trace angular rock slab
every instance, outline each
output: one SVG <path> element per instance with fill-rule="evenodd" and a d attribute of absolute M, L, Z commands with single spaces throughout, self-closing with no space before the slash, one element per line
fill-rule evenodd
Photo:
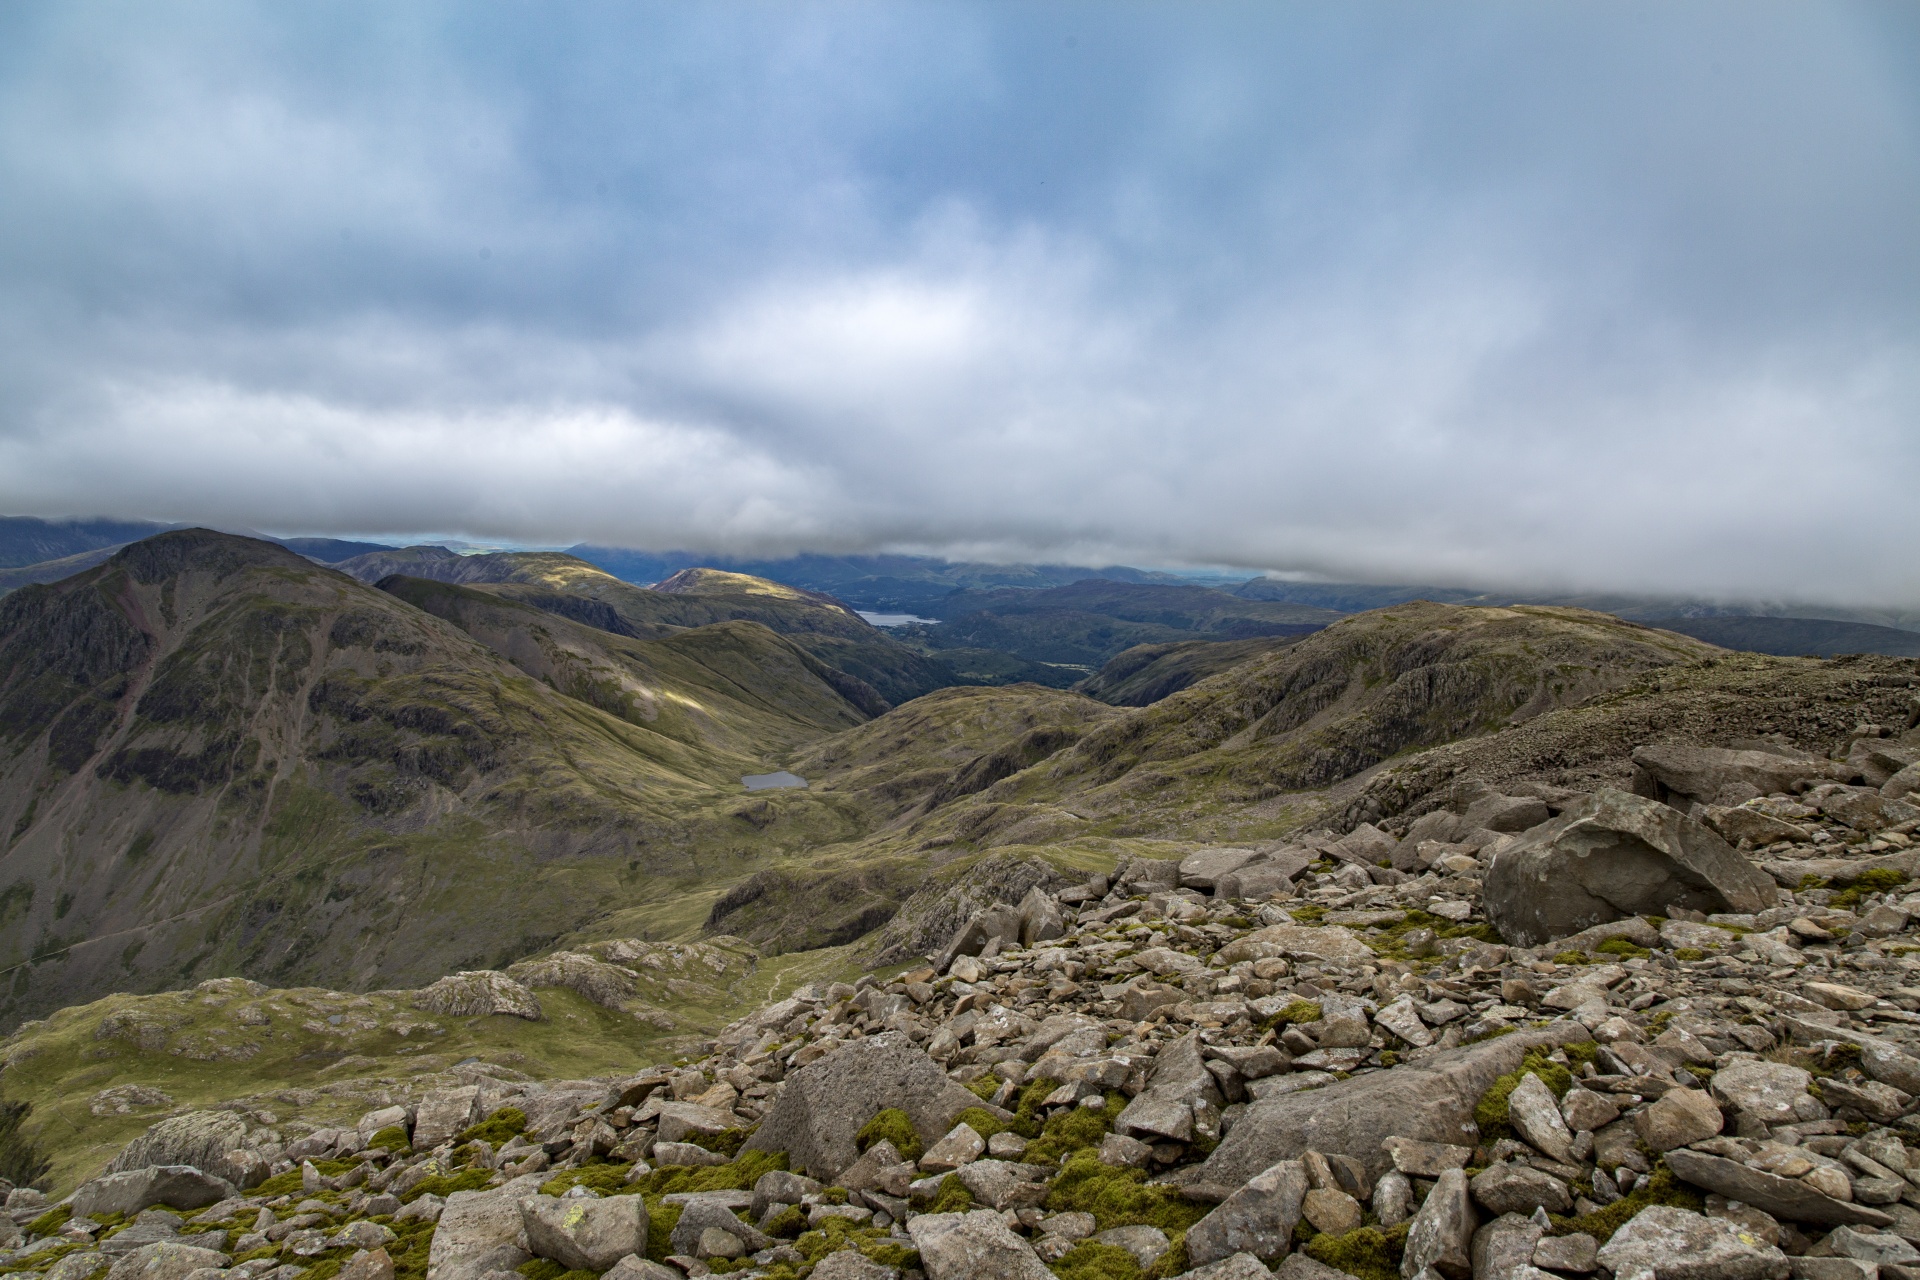
<path fill-rule="evenodd" d="M 1621 791 L 1603 790 L 1572 805 L 1557 818 L 1522 835 L 1494 856 L 1483 887 L 1485 915 L 1508 944 L 1531 947 L 1630 915 L 1669 914 L 1675 906 L 1705 912 L 1756 912 L 1774 906 L 1779 894 L 1773 880 L 1704 825 L 1663 804 Z"/>
<path fill-rule="evenodd" d="M 129 1217 L 150 1206 L 161 1205 L 183 1210 L 202 1208 L 239 1194 L 229 1181 L 209 1175 L 189 1165 L 162 1165 L 104 1175 L 80 1186 L 72 1200 L 73 1215 L 83 1217 L 101 1213 L 118 1213 Z"/>
<path fill-rule="evenodd" d="M 1300 1219 L 1308 1181 L 1303 1163 L 1295 1158 L 1276 1163 L 1247 1182 L 1189 1230 L 1186 1240 L 1189 1262 L 1197 1267 L 1246 1252 L 1268 1262 L 1285 1255 L 1290 1247 L 1294 1230 Z"/>
<path fill-rule="evenodd" d="M 543 1195 L 527 1199 L 521 1206 L 528 1248 L 537 1256 L 557 1261 L 570 1270 L 606 1271 L 624 1257 L 646 1250 L 649 1219 L 644 1199 L 638 1195 L 622 1195 L 593 1199 L 560 1199 Z"/>
<path fill-rule="evenodd" d="M 428 1280 L 476 1280 L 495 1270 L 513 1271 L 531 1259 L 518 1196 L 501 1187 L 491 1191 L 457 1191 L 447 1198 L 432 1236 L 427 1273 Z"/>
<path fill-rule="evenodd" d="M 1857 1224 L 1885 1227 L 1893 1224 L 1891 1216 L 1867 1205 L 1842 1201 L 1826 1196 L 1800 1180 L 1782 1177 L 1753 1169 L 1736 1161 L 1682 1148 L 1666 1152 L 1665 1159 L 1675 1176 L 1693 1185 L 1742 1202 L 1783 1219 L 1826 1226 Z"/>
<path fill-rule="evenodd" d="M 265 1163 L 252 1159 L 241 1159 L 235 1154 L 247 1139 L 247 1123 L 229 1111 L 197 1111 L 161 1120 L 126 1145 L 105 1168 L 104 1173 L 115 1173 L 153 1166 L 188 1165 L 242 1187 L 256 1184 L 265 1177 Z"/>
<path fill-rule="evenodd" d="M 907 1228 L 929 1280 L 1055 1280 L 1052 1272 L 1040 1262 L 1028 1243 L 1010 1230 L 1001 1214 L 986 1209 L 966 1213 L 924 1214 L 909 1220 Z"/>
<path fill-rule="evenodd" d="M 1449 1280 L 1469 1280 L 1472 1275 L 1471 1246 L 1477 1223 L 1464 1170 L 1449 1170 L 1440 1176 L 1410 1224 L 1405 1243 L 1402 1267 L 1404 1275 L 1415 1276 L 1428 1267 Z"/>
<path fill-rule="evenodd" d="M 1742 1230 L 1733 1223 L 1666 1206 L 1652 1206 L 1642 1210 L 1598 1250 L 1598 1261 L 1618 1276 L 1646 1269 L 1664 1280 L 1786 1280 L 1791 1271 L 1786 1257 L 1779 1249 Z"/>
<path fill-rule="evenodd" d="M 208 1249 L 174 1242 L 156 1242 L 132 1251 L 115 1261 L 106 1280 L 182 1280 L 193 1272 L 206 1268 L 225 1268 L 230 1260 L 227 1255 Z"/>
<path fill-rule="evenodd" d="M 1238 1187 L 1279 1161 L 1296 1158 L 1309 1150 L 1352 1157 L 1375 1179 L 1391 1166 L 1383 1144 L 1390 1136 L 1471 1148 L 1479 1137 L 1471 1116 L 1480 1098 L 1499 1076 L 1516 1069 L 1529 1049 L 1589 1040 L 1586 1028 L 1571 1022 L 1511 1034 L 1302 1093 L 1286 1094 L 1253 1102 L 1218 1147 L 1199 1168 L 1198 1180 Z"/>
<path fill-rule="evenodd" d="M 779 1099 L 745 1147 L 752 1150 L 785 1151 L 796 1168 L 830 1182 L 859 1157 L 854 1135 L 881 1109 L 896 1108 L 908 1114 L 924 1146 L 931 1146 L 948 1133 L 961 1110 L 981 1105 L 980 1099 L 956 1083 L 905 1035 L 891 1032 L 850 1043 L 788 1076 Z"/>

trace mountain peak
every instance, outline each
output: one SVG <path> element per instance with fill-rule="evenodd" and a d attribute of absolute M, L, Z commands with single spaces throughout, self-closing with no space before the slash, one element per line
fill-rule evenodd
<path fill-rule="evenodd" d="M 753 595 L 845 607 L 831 597 L 755 576 L 710 568 L 696 567 L 682 570 L 654 585 L 653 590 L 670 594 L 701 595 Z"/>
<path fill-rule="evenodd" d="M 274 543 L 202 528 L 171 531 L 127 545 L 108 560 L 108 565 L 126 570 L 137 581 L 148 585 L 186 571 L 206 571 L 221 576 L 244 567 L 277 565 L 305 570 L 314 568 L 310 561 Z"/>

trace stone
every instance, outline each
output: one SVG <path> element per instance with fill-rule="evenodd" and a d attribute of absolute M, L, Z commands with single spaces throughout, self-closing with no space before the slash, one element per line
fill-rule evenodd
<path fill-rule="evenodd" d="M 761 1220 L 773 1204 L 799 1204 L 805 1196 L 819 1193 L 824 1185 L 813 1179 L 784 1171 L 771 1171 L 759 1177 L 754 1186 L 749 1212 L 755 1221 Z"/>
<path fill-rule="evenodd" d="M 1890 776 L 1880 789 L 1883 800 L 1903 800 L 1914 803 L 1916 793 L 1920 793 L 1920 763 L 1906 765 Z"/>
<path fill-rule="evenodd" d="M 1560 816 L 1522 835 L 1494 856 L 1483 886 L 1483 911 L 1490 922 L 1508 944 L 1532 947 L 1629 915 L 1669 915 L 1676 907 L 1707 913 L 1761 911 L 1774 905 L 1779 893 L 1772 879 L 1705 826 L 1662 804 L 1620 791 L 1603 790 L 1568 807 Z"/>
<path fill-rule="evenodd" d="M 1420 1017 L 1410 996 L 1402 996 L 1381 1009 L 1375 1016 L 1375 1023 L 1415 1048 L 1424 1048 L 1431 1045 L 1435 1038 Z"/>
<path fill-rule="evenodd" d="M 1340 1271 L 1301 1253 L 1288 1255 L 1271 1274 L 1278 1280 L 1352 1280 L 1350 1273 Z M 1260 1280 L 1248 1273 L 1247 1280 Z"/>
<path fill-rule="evenodd" d="M 1171 1247 L 1168 1237 L 1159 1228 L 1143 1225 L 1127 1225 L 1102 1231 L 1092 1237 L 1095 1243 L 1122 1248 L 1132 1255 L 1143 1271 L 1149 1271 Z"/>
<path fill-rule="evenodd" d="M 650 1162 L 656 1166 L 705 1167 L 725 1165 L 731 1162 L 729 1158 L 719 1153 L 710 1151 L 690 1143 L 670 1142 L 656 1142 L 650 1157 Z"/>
<path fill-rule="evenodd" d="M 189 1166 L 245 1189 L 265 1179 L 266 1164 L 243 1150 L 249 1134 L 244 1119 L 230 1111 L 196 1111 L 160 1120 L 126 1145 L 102 1171 L 109 1174 L 155 1166 Z"/>
<path fill-rule="evenodd" d="M 1425 1178 L 1436 1178 L 1447 1169 L 1464 1168 L 1473 1154 L 1472 1148 L 1458 1145 L 1424 1142 L 1393 1135 L 1383 1141 L 1382 1146 L 1395 1170 L 1404 1174 Z"/>
<path fill-rule="evenodd" d="M 1115 1130 L 1151 1134 L 1180 1141 L 1190 1141 L 1194 1135 L 1194 1105 L 1199 1102 L 1218 1109 L 1224 1102 L 1216 1079 L 1205 1065 L 1197 1032 L 1189 1034 L 1167 1045 L 1157 1056 L 1145 1090 L 1135 1097 L 1115 1120 Z"/>
<path fill-rule="evenodd" d="M 1261 855 L 1255 850 L 1231 847 L 1199 849 L 1179 862 L 1179 880 L 1181 887 L 1209 892 L 1214 890 L 1220 878 L 1256 861 Z"/>
<path fill-rule="evenodd" d="M 1849 1226 L 1835 1227 L 1811 1252 L 1829 1256 L 1846 1257 L 1878 1264 L 1920 1262 L 1920 1250 L 1897 1234 L 1868 1233 Z"/>
<path fill-rule="evenodd" d="M 1850 985 L 1828 982 L 1815 981 L 1804 984 L 1799 990 L 1808 998 L 1830 1009 L 1846 1011 L 1855 1011 L 1870 1007 L 1877 999 L 1872 994 Z"/>
<path fill-rule="evenodd" d="M 531 990 L 504 972 L 494 971 L 464 971 L 442 978 L 416 993 L 413 1002 L 417 1009 L 453 1017 L 503 1015 L 538 1021 L 543 1017 L 540 1005 Z"/>
<path fill-rule="evenodd" d="M 1534 1072 L 1528 1072 L 1509 1096 L 1510 1123 L 1523 1139 L 1551 1158 L 1562 1163 L 1573 1163 L 1571 1149 L 1572 1135 L 1561 1113 L 1559 1101 Z"/>
<path fill-rule="evenodd" d="M 1033 946 L 1040 942 L 1061 937 L 1065 932 L 1065 923 L 1057 901 L 1036 886 L 1029 890 L 1018 906 L 1018 938 L 1022 946 Z"/>
<path fill-rule="evenodd" d="M 1291 892 L 1294 880 L 1315 860 L 1312 852 L 1299 850 L 1283 852 L 1221 876 L 1215 887 L 1216 896 L 1223 898 L 1263 899 Z"/>
<path fill-rule="evenodd" d="M 1124 1134 L 1110 1133 L 1103 1140 L 1096 1154 L 1102 1163 L 1118 1167 L 1143 1168 L 1151 1161 L 1151 1148 L 1148 1144 Z"/>
<path fill-rule="evenodd" d="M 869 1259 L 854 1249 L 848 1248 L 829 1254 L 813 1267 L 810 1280 L 895 1280 L 899 1273 L 896 1268 L 886 1267 Z"/>
<path fill-rule="evenodd" d="M 1553 1213 L 1566 1213 L 1572 1208 L 1572 1198 L 1565 1184 L 1551 1175 L 1522 1164 L 1496 1163 L 1485 1168 L 1471 1180 L 1470 1189 L 1474 1200 L 1491 1213 L 1529 1215 L 1538 1207 Z"/>
<path fill-rule="evenodd" d="M 1509 796 L 1490 791 L 1473 802 L 1462 815 L 1462 824 L 1467 830 L 1482 829 L 1500 833 L 1518 833 L 1548 821 L 1552 816 L 1546 803 L 1538 798 Z"/>
<path fill-rule="evenodd" d="M 183 1210 L 203 1208 L 238 1194 L 237 1189 L 225 1179 L 213 1177 L 190 1165 L 163 1165 L 107 1174 L 81 1185 L 72 1198 L 73 1214 L 83 1217 L 113 1212 L 130 1217 L 149 1206 L 162 1205 Z"/>
<path fill-rule="evenodd" d="M 1594 1236 L 1584 1233 L 1575 1233 L 1563 1236 L 1543 1236 L 1535 1245 L 1531 1261 L 1537 1267 L 1580 1274 L 1592 1273 L 1596 1268 L 1598 1243 Z"/>
<path fill-rule="evenodd" d="M 1429 1267 L 1448 1280 L 1469 1280 L 1472 1274 L 1471 1243 L 1478 1222 L 1469 1196 L 1467 1178 L 1462 1170 L 1446 1170 L 1438 1179 L 1409 1225 L 1403 1253 L 1402 1274 L 1410 1279 Z"/>
<path fill-rule="evenodd" d="M 1730 843 L 1739 844 L 1743 839 L 1755 847 L 1763 847 L 1776 843 L 1806 839 L 1808 833 L 1799 826 L 1759 810 L 1745 807 L 1708 806 L 1702 816 L 1702 821 Z"/>
<path fill-rule="evenodd" d="M 957 1175 L 977 1203 L 996 1210 L 1015 1210 L 1023 1208 L 1036 1208 L 1045 1201 L 1049 1188 L 1045 1182 L 1037 1180 L 1028 1174 L 1029 1168 L 1039 1172 L 1039 1166 L 1028 1166 L 989 1158 L 960 1166 Z"/>
<path fill-rule="evenodd" d="M 1341 1235 L 1358 1228 L 1364 1222 L 1364 1212 L 1356 1199 L 1345 1191 L 1329 1188 L 1315 1188 L 1304 1193 L 1301 1215 L 1319 1231 L 1334 1235 Z"/>
<path fill-rule="evenodd" d="M 1878 1081 L 1869 1080 L 1856 1084 L 1837 1078 L 1831 1078 L 1822 1082 L 1822 1099 L 1830 1108 L 1853 1107 L 1875 1123 L 1890 1124 L 1907 1114 L 1913 1104 L 1910 1095 Z"/>
<path fill-rule="evenodd" d="M 1633 750 L 1632 762 L 1652 778 L 1663 792 L 1653 799 L 1666 799 L 1668 794 L 1701 803 L 1740 803 L 1757 796 L 1794 792 L 1797 784 L 1813 781 L 1844 780 L 1852 771 L 1803 754 L 1786 755 L 1768 751 L 1659 745 L 1646 745 Z"/>
<path fill-rule="evenodd" d="M 769 1247 L 774 1242 L 759 1230 L 740 1220 L 726 1205 L 709 1200 L 698 1200 L 683 1206 L 680 1217 L 669 1236 L 670 1248 L 676 1253 L 698 1256 L 704 1231 L 716 1230 L 734 1237 L 739 1243 L 743 1253 Z M 610 1197 L 609 1199 L 633 1199 L 639 1197 Z M 710 1250 L 707 1256 L 716 1256 Z"/>
<path fill-rule="evenodd" d="M 744 1244 L 732 1233 L 717 1227 L 706 1227 L 701 1229 L 691 1251 L 692 1256 L 702 1259 L 732 1259 L 741 1257 L 747 1252 Z"/>
<path fill-rule="evenodd" d="M 952 1171 L 979 1159 L 986 1149 L 985 1140 L 967 1124 L 960 1123 L 926 1150 L 919 1162 L 920 1170 L 930 1173 Z"/>
<path fill-rule="evenodd" d="M 561 1199 L 540 1195 L 529 1198 L 521 1206 L 528 1249 L 536 1256 L 550 1259 L 571 1270 L 606 1271 L 622 1258 L 646 1250 L 649 1219 L 644 1199 L 637 1195 L 612 1196 L 596 1199 Z"/>
<path fill-rule="evenodd" d="M 1470 1249 L 1474 1280 L 1518 1280 L 1524 1269 L 1532 1266 L 1535 1248 L 1546 1228 L 1525 1215 L 1507 1212 L 1475 1230 Z"/>
<path fill-rule="evenodd" d="M 786 1151 L 795 1168 L 830 1182 L 860 1156 L 854 1136 L 881 1109 L 896 1108 L 906 1112 L 923 1144 L 930 1146 L 950 1131 L 959 1112 L 981 1104 L 980 1099 L 953 1081 L 903 1033 L 889 1032 L 850 1043 L 788 1075 L 775 1104 L 745 1146 L 747 1150 Z"/>
<path fill-rule="evenodd" d="M 1294 924 L 1279 924 L 1257 930 L 1247 935 L 1246 942 L 1265 945 L 1272 955 L 1290 959 L 1340 963 L 1369 963 L 1376 958 L 1371 948 L 1359 937 L 1345 927 L 1335 925 L 1313 926 Z"/>
<path fill-rule="evenodd" d="M 1796 1280 L 1882 1280 L 1883 1274 L 1876 1265 L 1849 1258 L 1802 1256 L 1789 1259 L 1790 1275 Z"/>
<path fill-rule="evenodd" d="M 662 1102 L 658 1114 L 658 1137 L 661 1142 L 677 1143 L 694 1136 L 714 1136 L 738 1126 L 740 1122 L 728 1111 L 690 1101 Z"/>
<path fill-rule="evenodd" d="M 339 1280 L 394 1280 L 395 1270 L 391 1256 L 384 1247 L 357 1250 L 338 1273 Z"/>
<path fill-rule="evenodd" d="M 1849 1224 L 1888 1226 L 1893 1220 L 1881 1210 L 1827 1196 L 1802 1179 L 1783 1177 L 1756 1169 L 1738 1161 L 1682 1148 L 1668 1151 L 1664 1158 L 1675 1176 L 1693 1185 L 1752 1206 L 1781 1219 L 1826 1226 Z"/>
<path fill-rule="evenodd" d="M 1735 1062 L 1715 1072 L 1709 1083 L 1711 1093 L 1739 1113 L 1752 1116 L 1770 1126 L 1791 1123 L 1798 1117 L 1796 1102 L 1807 1096 L 1812 1077 L 1807 1071 L 1787 1064 L 1764 1061 L 1746 1060 Z"/>
<path fill-rule="evenodd" d="M 474 1123 L 479 1090 L 477 1086 L 468 1085 L 428 1092 L 418 1107 L 412 1132 L 415 1150 L 430 1150 L 450 1140 Z"/>
<path fill-rule="evenodd" d="M 910 1218 L 906 1227 L 929 1280 L 1054 1280 L 1053 1275 L 1039 1260 L 1029 1245 L 1010 1230 L 1001 1214 L 987 1209 L 964 1213 L 924 1214 Z"/>
<path fill-rule="evenodd" d="M 1562 1116 L 1571 1131 L 1593 1131 L 1601 1128 L 1617 1119 L 1620 1113 L 1620 1105 L 1609 1096 L 1575 1085 L 1560 1101 Z"/>
<path fill-rule="evenodd" d="M 1375 1178 L 1391 1165 L 1383 1143 L 1392 1136 L 1445 1145 L 1472 1147 L 1480 1138 L 1472 1117 L 1479 1099 L 1499 1076 L 1516 1069 L 1529 1049 L 1583 1041 L 1589 1034 L 1579 1024 L 1561 1023 L 1534 1030 L 1520 1031 L 1457 1049 L 1439 1051 L 1387 1071 L 1370 1073 L 1308 1091 L 1267 1097 L 1251 1102 L 1195 1176 L 1209 1182 L 1238 1187 L 1261 1170 L 1311 1150 L 1354 1157 Z"/>
<path fill-rule="evenodd" d="M 1407 1220 L 1413 1212 L 1413 1192 L 1411 1180 L 1404 1173 L 1394 1170 L 1381 1175 L 1375 1184 L 1371 1205 L 1376 1218 L 1383 1227 L 1391 1227 Z"/>
<path fill-rule="evenodd" d="M 225 1268 L 231 1260 L 224 1253 L 187 1244 L 164 1241 L 144 1245 L 125 1254 L 116 1260 L 107 1274 L 107 1280 L 183 1280 L 193 1272 L 208 1268 Z"/>
<path fill-rule="evenodd" d="M 1399 842 L 1395 838 L 1371 824 L 1363 822 L 1332 846 L 1330 852 L 1345 861 L 1368 867 L 1390 867 Z"/>
<path fill-rule="evenodd" d="M 1707 1092 L 1690 1088 L 1676 1088 L 1668 1091 L 1635 1118 L 1635 1129 L 1644 1143 L 1655 1152 L 1663 1152 L 1714 1136 L 1720 1132 L 1725 1119 Z"/>
<path fill-rule="evenodd" d="M 1776 1247 L 1764 1243 L 1730 1223 L 1669 1206 L 1655 1205 L 1642 1210 L 1597 1250 L 1597 1262 L 1622 1278 L 1642 1270 L 1663 1280 L 1786 1280 L 1790 1273 L 1786 1256 Z"/>
<path fill-rule="evenodd" d="M 1271 1280 L 1276 1273 L 1271 1271 L 1258 1259 L 1249 1254 L 1237 1254 L 1185 1273 L 1181 1280 Z M 1344 1273 L 1333 1271 L 1333 1276 L 1344 1276 Z"/>
<path fill-rule="evenodd" d="M 532 1259 L 517 1197 L 502 1188 L 488 1191 L 459 1191 L 448 1196 L 432 1235 L 427 1274 L 428 1280 L 478 1280 L 494 1271 L 512 1271 Z"/>
<path fill-rule="evenodd" d="M 1190 1264 L 1203 1265 L 1240 1253 L 1248 1253 L 1269 1262 L 1286 1254 L 1301 1215 L 1308 1184 L 1304 1166 L 1297 1158 L 1278 1162 L 1248 1180 L 1190 1229 L 1185 1240 Z"/>

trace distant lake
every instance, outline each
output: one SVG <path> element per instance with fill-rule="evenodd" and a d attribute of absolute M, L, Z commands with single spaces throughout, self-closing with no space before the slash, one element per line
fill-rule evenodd
<path fill-rule="evenodd" d="M 919 623 L 930 624 L 937 624 L 938 620 L 905 613 L 885 613 L 856 610 L 857 615 L 874 627 L 894 627 Z"/>
<path fill-rule="evenodd" d="M 775 773 L 743 776 L 741 780 L 746 789 L 750 791 L 787 788 L 805 788 L 809 785 L 803 778 L 786 771 L 779 771 Z"/>

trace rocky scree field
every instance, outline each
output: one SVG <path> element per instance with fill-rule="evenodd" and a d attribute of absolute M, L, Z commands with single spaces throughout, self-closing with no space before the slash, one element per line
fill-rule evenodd
<path fill-rule="evenodd" d="M 1906 1276 L 1920 1273 L 1920 971 L 1920 849 L 1920 706 L 1907 697 L 1902 723 L 1860 723 L 1823 754 L 1775 743 L 1641 744 L 1627 759 L 1629 788 L 1471 784 L 1395 833 L 1368 822 L 1260 845 L 1199 847 L 1177 860 L 1136 857 L 971 910 L 930 955 L 847 982 L 814 977 L 657 1066 L 543 1080 L 472 1059 L 366 1098 L 365 1114 L 310 1127 L 261 1117 L 258 1097 L 168 1115 L 93 1169 L 7 1196 L 17 1238 L 0 1266 L 50 1276 L 384 1277 L 669 1280 L 684 1276 L 979 1277 L 1432 1278 Z M 463 974 L 442 990 L 476 1018 L 487 1000 L 519 1000 L 511 974 Z M 239 983 L 200 998 L 289 1002 Z M 96 1098 L 104 1109 L 143 1097 L 132 1080 Z M 8 1041 L 9 1064 L 47 1030 L 35 1026 Z"/>

